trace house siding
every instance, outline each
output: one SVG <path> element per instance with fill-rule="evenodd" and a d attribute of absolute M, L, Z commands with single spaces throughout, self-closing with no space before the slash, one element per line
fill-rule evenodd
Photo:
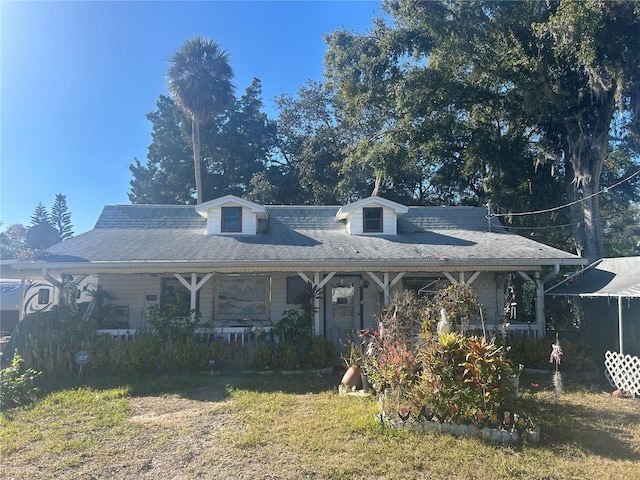
<path fill-rule="evenodd" d="M 175 278 L 173 274 L 157 275 L 131 274 L 100 274 L 99 284 L 102 289 L 114 296 L 114 300 L 109 301 L 115 306 L 127 306 L 129 310 L 129 324 L 131 328 L 140 328 L 144 313 L 149 306 L 160 302 L 162 278 Z M 281 319 L 285 310 L 295 308 L 297 305 L 287 304 L 286 280 L 288 276 L 296 276 L 296 272 L 286 273 L 262 276 L 270 279 L 269 311 L 266 317 L 258 319 L 234 318 L 215 318 L 216 289 L 219 281 L 224 281 L 225 275 L 215 275 L 204 284 L 199 292 L 199 310 L 201 314 L 201 323 L 213 322 L 216 327 L 233 326 L 258 323 L 264 326 Z M 190 282 L 190 274 L 182 274 L 186 280 Z M 155 300 L 148 300 L 146 296 L 155 296 Z"/>
<path fill-rule="evenodd" d="M 242 231 L 230 233 L 221 231 L 222 217 L 222 207 L 217 207 L 210 210 L 209 209 L 208 216 L 207 230 L 209 235 L 255 235 L 257 232 L 257 221 L 255 213 L 254 214 L 250 208 L 242 207 Z M 236 205 L 228 204 L 223 206 L 238 206 Z"/>
<path fill-rule="evenodd" d="M 145 311 L 150 305 L 159 303 L 161 291 L 162 277 L 173 278 L 173 274 L 159 275 L 129 274 L 102 274 L 99 280 L 100 287 L 115 297 L 111 302 L 114 306 L 127 306 L 129 311 L 129 324 L 131 328 L 140 328 Z M 257 324 L 265 326 L 280 320 L 286 310 L 297 308 L 295 304 L 287 304 L 287 277 L 297 276 L 297 272 L 286 272 L 264 276 L 270 278 L 269 314 L 264 318 L 215 318 L 216 289 L 219 282 L 224 281 L 225 275 L 215 275 L 200 289 L 199 300 L 199 309 L 203 324 L 213 320 L 214 326 L 219 327 Z M 473 282 L 471 286 L 483 307 L 486 327 L 492 330 L 500 329 L 503 321 L 503 310 L 504 294 L 497 289 L 493 273 L 487 272 L 479 275 Z M 368 281 L 368 287 L 362 289 L 362 312 L 359 304 L 354 306 L 355 325 L 376 329 L 381 305 L 383 300 L 383 291 L 374 281 Z M 323 326 L 331 308 L 331 300 L 326 298 L 320 304 L 321 327 Z M 392 288 L 392 294 L 401 293 L 404 288 L 401 280 Z M 330 296 L 330 284 L 325 295 Z M 190 280 L 190 275 L 184 274 L 185 279 Z M 150 300 L 147 296 L 155 296 L 155 300 Z"/>
<path fill-rule="evenodd" d="M 364 232 L 363 217 L 364 215 L 363 208 L 357 208 L 348 216 L 347 223 L 347 230 L 350 235 L 397 235 L 397 217 L 395 211 L 387 207 L 383 207 L 377 203 L 373 203 L 365 207 L 367 208 L 372 208 L 381 207 L 383 210 L 383 232 L 367 233 Z"/>
<path fill-rule="evenodd" d="M 146 308 L 155 303 L 159 303 L 161 286 L 161 276 L 154 276 L 139 274 L 126 275 L 112 274 L 103 274 L 99 276 L 99 288 L 115 297 L 108 302 L 116 306 L 128 306 L 128 320 L 130 328 L 140 328 L 141 321 Z M 147 295 L 156 295 L 156 301 L 146 301 Z"/>

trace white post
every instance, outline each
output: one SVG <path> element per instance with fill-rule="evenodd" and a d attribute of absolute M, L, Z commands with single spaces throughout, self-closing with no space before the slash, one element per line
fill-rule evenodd
<path fill-rule="evenodd" d="M 541 280 L 539 272 L 535 272 L 536 296 L 535 304 L 536 308 L 536 324 L 537 338 L 541 338 L 544 337 L 546 328 L 545 307 L 544 286 L 543 280 Z"/>
<path fill-rule="evenodd" d="M 318 295 L 314 295 L 314 335 L 316 336 L 320 335 L 320 299 Z M 320 280 L 320 272 L 314 272 L 314 290 L 319 288 Z"/>
<path fill-rule="evenodd" d="M 623 327 L 622 304 L 622 296 L 618 296 L 618 312 L 619 334 L 619 351 L 622 356 L 623 354 Z"/>
<path fill-rule="evenodd" d="M 393 280 L 389 281 L 389 276 L 388 272 L 384 272 L 382 281 L 372 272 L 366 272 L 373 281 L 383 290 L 384 298 L 384 304 L 387 305 L 390 303 L 390 296 L 391 288 L 404 276 L 404 272 L 401 272 L 396 275 Z"/>
<path fill-rule="evenodd" d="M 197 293 L 202 287 L 213 275 L 213 273 L 209 273 L 202 279 L 198 282 L 196 273 L 191 273 L 191 280 L 189 283 L 182 275 L 175 273 L 174 275 L 180 282 L 183 286 L 189 290 L 190 294 L 190 314 L 193 319 L 197 305 Z"/>

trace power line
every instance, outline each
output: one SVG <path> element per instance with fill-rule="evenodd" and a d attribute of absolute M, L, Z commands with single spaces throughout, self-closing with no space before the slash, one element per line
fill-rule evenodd
<path fill-rule="evenodd" d="M 640 169 L 634 173 L 614 184 L 608 187 L 606 187 L 588 196 L 563 205 L 546 209 L 534 211 L 513 213 L 497 214 L 489 213 L 486 218 L 501 217 L 526 216 L 544 213 L 548 213 L 562 209 L 584 201 L 597 195 L 607 192 L 612 189 L 640 174 Z"/>
<path fill-rule="evenodd" d="M 540 226 L 536 226 L 526 227 L 503 225 L 503 227 L 509 230 L 543 230 L 557 228 L 569 227 L 578 225 L 583 222 L 575 222 L 571 223 L 561 224 L 556 225 Z M 605 220 L 626 214 L 629 211 L 622 211 L 605 216 L 600 218 L 601 220 Z"/>

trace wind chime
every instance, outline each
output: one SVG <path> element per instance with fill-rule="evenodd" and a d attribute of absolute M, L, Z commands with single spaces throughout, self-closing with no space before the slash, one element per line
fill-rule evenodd
<path fill-rule="evenodd" d="M 504 310 L 504 317 L 502 329 L 502 336 L 506 342 L 508 332 L 507 332 L 511 322 L 517 319 L 517 304 L 515 288 L 514 288 L 512 275 L 510 274 L 508 277 L 508 284 L 506 290 Z"/>
<path fill-rule="evenodd" d="M 559 397 L 563 392 L 563 384 L 561 374 L 559 370 L 559 366 L 561 362 L 561 358 L 563 354 L 558 337 L 558 333 L 556 333 L 556 339 L 555 344 L 552 344 L 552 350 L 550 356 L 550 363 L 554 363 L 555 369 L 554 367 L 553 381 L 555 392 L 556 414 L 556 434 L 558 430 L 558 403 Z"/>

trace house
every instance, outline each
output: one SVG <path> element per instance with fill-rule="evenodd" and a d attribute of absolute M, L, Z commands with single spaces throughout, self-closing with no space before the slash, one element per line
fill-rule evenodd
<path fill-rule="evenodd" d="M 12 263 L 2 267 L 18 278 L 55 278 L 61 288 L 64 278 L 94 275 L 100 288 L 111 293 L 121 313 L 120 326 L 137 329 L 147 307 L 178 295 L 185 300 L 185 312 L 195 309 L 217 329 L 228 334 L 249 331 L 254 327 L 265 327 L 279 320 L 287 309 L 294 308 L 301 293 L 311 286 L 323 294 L 315 299 L 314 331 L 338 345 L 349 331 L 375 326 L 380 305 L 388 303 L 393 293 L 407 288 L 426 295 L 451 283 L 464 282 L 473 288 L 485 308 L 485 324 L 495 329 L 503 326 L 508 279 L 514 276 L 532 283 L 535 293 L 533 320 L 519 322 L 514 309 L 510 328 L 541 336 L 545 332 L 544 305 L 544 283 L 564 267 L 575 268 L 586 263 L 582 258 L 506 231 L 495 217 L 488 219 L 485 209 L 477 207 L 442 207 L 406 206 L 375 196 L 340 206 L 261 205 L 233 196 L 226 196 L 195 206 L 173 205 L 106 205 L 93 229 L 49 248 L 44 260 Z"/>

